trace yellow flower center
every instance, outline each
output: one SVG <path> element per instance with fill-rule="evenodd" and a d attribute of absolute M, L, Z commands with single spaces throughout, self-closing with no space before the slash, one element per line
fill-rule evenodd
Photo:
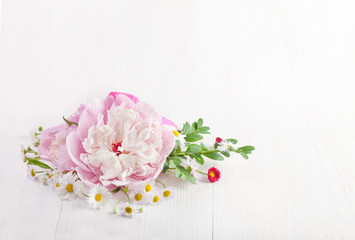
<path fill-rule="evenodd" d="M 169 197 L 171 193 L 169 192 L 171 191 L 167 190 L 163 192 L 163 196 L 165 197 Z"/>
<path fill-rule="evenodd" d="M 213 179 L 215 177 L 215 173 L 211 171 L 209 174 Z"/>
<path fill-rule="evenodd" d="M 133 209 L 129 206 L 128 205 L 125 209 L 125 212 L 129 214 L 131 214 L 133 211 Z"/>
<path fill-rule="evenodd" d="M 228 145 L 226 146 L 229 148 L 232 146 Z"/>
<path fill-rule="evenodd" d="M 32 168 L 31 171 L 32 172 L 30 172 L 32 177 L 35 177 L 35 172 Z"/>
<path fill-rule="evenodd" d="M 99 202 L 100 201 L 102 200 L 102 195 L 100 194 L 96 194 L 95 196 L 95 200 Z"/>
<path fill-rule="evenodd" d="M 173 132 L 176 137 L 179 135 L 179 132 L 176 130 L 173 131 Z"/>
<path fill-rule="evenodd" d="M 48 174 L 48 178 L 51 179 L 52 175 Z"/>
<path fill-rule="evenodd" d="M 155 203 L 159 202 L 159 197 L 158 196 L 154 196 L 153 199 L 154 204 Z"/>
<path fill-rule="evenodd" d="M 137 194 L 136 193 L 134 197 L 136 201 L 141 201 L 142 199 L 142 194 L 138 193 Z"/>
<path fill-rule="evenodd" d="M 147 184 L 145 188 L 146 193 L 147 192 L 150 192 L 151 190 L 151 185 L 149 184 Z"/>
<path fill-rule="evenodd" d="M 67 192 L 73 192 L 73 185 L 71 184 L 67 184 L 66 188 Z"/>
<path fill-rule="evenodd" d="M 58 183 L 56 183 L 56 187 L 59 187 L 61 185 Z"/>

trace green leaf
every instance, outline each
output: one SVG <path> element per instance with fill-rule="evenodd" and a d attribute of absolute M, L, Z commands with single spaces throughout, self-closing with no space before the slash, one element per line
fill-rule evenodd
<path fill-rule="evenodd" d="M 195 122 L 193 122 L 191 126 L 191 130 L 189 131 L 194 132 L 197 130 L 198 126 L 199 125 Z"/>
<path fill-rule="evenodd" d="M 191 175 L 190 176 L 190 171 L 192 170 L 188 170 L 184 168 L 181 166 L 177 166 L 176 170 L 175 168 L 175 173 L 176 175 L 176 171 L 177 169 L 179 173 L 180 173 L 182 174 L 178 177 L 181 177 L 182 175 L 185 177 L 181 178 L 184 180 L 185 178 L 189 180 L 190 182 L 194 184 L 196 183 L 196 179 Z"/>
<path fill-rule="evenodd" d="M 238 149 L 238 150 L 242 151 L 242 152 L 250 154 L 254 149 L 255 151 L 255 147 L 253 146 L 245 146 Z"/>
<path fill-rule="evenodd" d="M 216 160 L 224 160 L 224 157 L 217 152 L 210 152 L 209 153 L 205 153 L 201 154 L 211 159 Z"/>
<path fill-rule="evenodd" d="M 189 155 L 191 156 L 191 157 L 196 159 L 196 162 L 200 164 L 201 165 L 205 164 L 204 163 L 204 158 L 200 155 L 202 154 L 196 153 L 194 154 Z"/>
<path fill-rule="evenodd" d="M 115 193 L 116 193 L 120 191 L 121 189 L 121 187 L 118 187 L 110 192 Z"/>
<path fill-rule="evenodd" d="M 206 132 L 210 130 L 210 127 L 205 127 L 207 126 L 199 128 L 199 132 L 201 132 L 202 130 L 202 132 L 206 131 Z"/>
<path fill-rule="evenodd" d="M 51 167 L 44 163 L 34 158 L 27 158 L 28 162 L 33 165 L 35 165 L 42 168 L 47 169 L 52 169 Z"/>
<path fill-rule="evenodd" d="M 203 151 L 207 151 L 208 149 L 206 145 L 201 142 L 200 144 Z"/>
<path fill-rule="evenodd" d="M 182 130 L 183 135 L 187 135 L 190 131 L 190 124 L 187 122 L 186 122 L 183 127 L 183 132 Z"/>
<path fill-rule="evenodd" d="M 187 148 L 186 153 L 188 154 L 195 153 L 203 151 L 202 150 L 201 146 L 196 144 L 192 144 Z"/>
<path fill-rule="evenodd" d="M 198 120 L 198 128 L 201 128 L 203 125 L 203 120 L 204 119 L 200 118 Z"/>
<path fill-rule="evenodd" d="M 192 134 L 187 134 L 187 136 L 185 138 L 186 141 L 189 142 L 195 142 L 199 140 L 203 139 L 203 136 L 199 135 L 201 134 L 194 133 L 190 133 Z"/>
<path fill-rule="evenodd" d="M 237 139 L 230 138 L 225 140 L 234 144 L 237 144 L 238 140 L 237 142 Z"/>
<path fill-rule="evenodd" d="M 162 170 L 164 174 L 168 169 L 169 167 L 169 164 L 167 160 L 164 164 L 163 170 Z"/>
<path fill-rule="evenodd" d="M 227 152 L 225 152 L 221 151 L 220 153 L 226 157 L 230 157 L 230 154 Z"/>
<path fill-rule="evenodd" d="M 63 115 L 63 120 L 67 123 L 69 127 L 73 125 L 79 126 L 78 125 L 78 123 L 67 120 Z"/>
<path fill-rule="evenodd" d="M 191 175 L 189 174 L 190 175 L 185 175 L 185 176 L 191 183 L 195 184 L 196 183 L 196 179 Z"/>
<path fill-rule="evenodd" d="M 127 192 L 129 187 L 127 185 L 125 189 L 124 188 L 124 193 L 126 193 Z"/>
<path fill-rule="evenodd" d="M 242 158 L 248 159 L 248 155 L 243 152 L 240 152 L 240 154 L 244 157 Z"/>
<path fill-rule="evenodd" d="M 175 175 L 178 179 L 179 178 L 183 175 L 182 174 L 178 168 L 176 168 L 175 171 Z"/>

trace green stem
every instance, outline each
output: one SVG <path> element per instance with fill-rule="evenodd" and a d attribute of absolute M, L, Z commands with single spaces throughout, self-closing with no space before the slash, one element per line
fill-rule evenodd
<path fill-rule="evenodd" d="M 216 152 L 219 152 L 219 150 L 215 149 L 211 149 L 207 150 L 199 152 L 201 154 Z M 179 156 L 188 155 L 185 150 L 184 152 L 176 153 L 169 154 L 172 156 Z"/>
<path fill-rule="evenodd" d="M 82 189 L 80 189 L 81 193 L 86 197 L 90 197 L 82 191 Z"/>
<path fill-rule="evenodd" d="M 154 181 L 158 182 L 163 185 L 164 188 L 166 188 L 165 184 L 163 182 L 156 180 Z"/>
<path fill-rule="evenodd" d="M 131 202 L 130 198 L 126 192 L 124 190 L 123 192 L 126 196 L 128 198 L 130 205 L 131 203 Z"/>
<path fill-rule="evenodd" d="M 115 210 L 118 204 L 122 201 L 124 197 L 123 197 L 115 204 L 114 209 Z"/>
<path fill-rule="evenodd" d="M 206 173 L 202 172 L 198 170 L 195 170 L 201 174 L 205 175 L 209 175 Z"/>

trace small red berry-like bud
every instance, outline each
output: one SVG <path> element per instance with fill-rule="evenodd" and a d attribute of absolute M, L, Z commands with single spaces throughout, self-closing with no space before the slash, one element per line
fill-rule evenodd
<path fill-rule="evenodd" d="M 219 144 L 224 140 L 222 138 L 218 137 L 217 137 L 215 141 L 215 142 Z"/>

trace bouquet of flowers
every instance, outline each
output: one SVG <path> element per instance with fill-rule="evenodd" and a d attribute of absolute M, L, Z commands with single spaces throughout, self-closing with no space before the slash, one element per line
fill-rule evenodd
<path fill-rule="evenodd" d="M 206 158 L 219 161 L 226 157 L 230 157 L 230 153 L 239 153 L 243 158 L 248 159 L 248 155 L 254 150 L 253 146 L 236 147 L 237 140 L 233 138 L 223 139 L 217 137 L 213 146 L 208 147 L 202 142 L 204 134 L 210 134 L 210 128 L 204 125 L 203 120 L 199 119 L 191 124 L 187 122 L 180 129 L 173 122 L 159 115 L 150 104 L 140 101 L 134 95 L 118 92 L 112 92 L 104 99 L 96 99 L 85 105 L 80 105 L 77 111 L 67 118 L 63 117 L 63 124 L 45 129 L 40 127 L 32 134 L 33 146 L 26 148 L 22 147 L 23 159 L 27 166 L 28 177 L 52 186 L 53 190 L 63 199 L 85 198 L 91 207 L 95 209 L 101 209 L 114 198 L 113 194 L 121 192 L 123 197 L 113 206 L 113 212 L 119 215 L 131 217 L 136 214 L 143 212 L 143 206 L 150 205 L 157 205 L 164 201 L 171 199 L 174 195 L 174 188 L 167 186 L 157 179 L 160 174 L 167 173 L 172 173 L 178 178 L 189 181 L 194 184 L 203 175 L 212 183 L 220 180 L 221 172 L 213 166 L 205 173 L 198 168 L 205 163 Z"/>

